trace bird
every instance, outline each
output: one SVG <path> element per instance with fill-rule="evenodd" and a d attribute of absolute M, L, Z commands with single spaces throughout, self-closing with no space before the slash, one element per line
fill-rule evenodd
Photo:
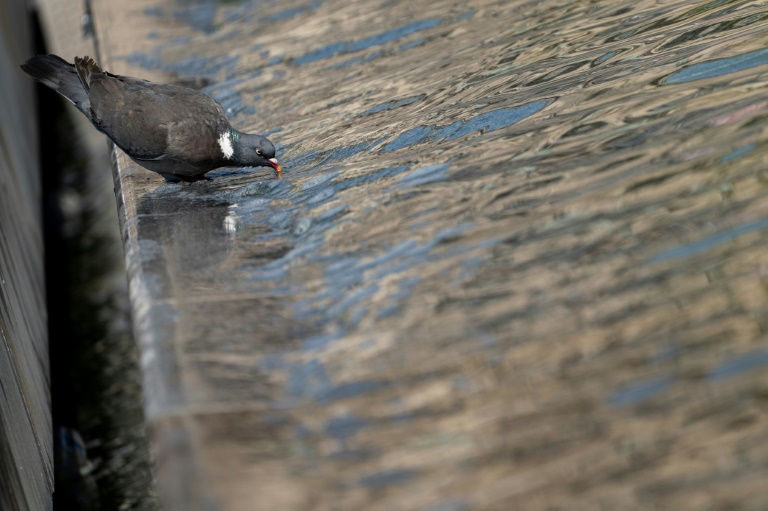
<path fill-rule="evenodd" d="M 141 79 L 105 72 L 90 56 L 76 57 L 73 64 L 54 54 L 39 54 L 31 57 L 19 67 L 27 74 L 63 96 L 90 120 L 93 125 L 119 147 L 137 164 L 164 177 L 169 182 L 205 180 L 204 174 L 219 167 L 240 167 L 269 166 L 280 176 L 282 168 L 275 157 L 275 145 L 264 136 L 240 132 L 231 126 L 221 105 L 211 97 L 197 90 L 175 85 L 157 83 Z"/>

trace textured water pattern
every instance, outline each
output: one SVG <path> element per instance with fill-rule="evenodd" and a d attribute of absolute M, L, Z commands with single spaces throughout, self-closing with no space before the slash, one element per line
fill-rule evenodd
<path fill-rule="evenodd" d="M 230 84 L 210 91 L 230 104 L 237 128 L 271 133 L 286 173 L 280 181 L 265 169 L 217 170 L 210 181 L 181 187 L 129 168 L 122 177 L 127 196 L 129 254 L 135 303 L 151 304 L 136 316 L 143 344 L 150 419 L 161 421 L 165 414 L 194 413 L 192 450 L 208 463 L 209 489 L 224 509 L 237 509 L 237 497 L 266 495 L 264 509 L 703 509 L 768 509 L 768 434 L 766 353 L 768 269 L 768 177 L 766 170 L 768 12 L 761 3 L 740 1 L 686 2 L 451 2 L 417 0 L 406 2 L 310 2 L 222 4 L 210 20 L 167 11 L 167 19 L 190 20 L 191 40 L 164 40 L 143 56 L 121 61 Z"/>

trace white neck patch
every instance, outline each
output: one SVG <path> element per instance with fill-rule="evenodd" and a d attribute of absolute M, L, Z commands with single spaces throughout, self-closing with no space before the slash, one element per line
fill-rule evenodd
<path fill-rule="evenodd" d="M 229 131 L 226 131 L 219 137 L 218 142 L 221 150 L 225 158 L 231 159 L 234 153 L 234 151 Z"/>

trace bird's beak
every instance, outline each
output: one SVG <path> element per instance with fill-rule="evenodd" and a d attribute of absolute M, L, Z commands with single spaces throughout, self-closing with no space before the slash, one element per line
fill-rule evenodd
<path fill-rule="evenodd" d="M 282 168 L 278 162 L 275 158 L 271 158 L 267 160 L 269 165 L 275 169 L 275 171 L 279 173 L 282 172 Z"/>

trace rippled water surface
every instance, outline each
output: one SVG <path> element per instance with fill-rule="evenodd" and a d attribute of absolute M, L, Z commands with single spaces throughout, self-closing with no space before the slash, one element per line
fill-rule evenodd
<path fill-rule="evenodd" d="M 161 432 L 170 428 L 169 410 L 186 417 L 192 455 L 203 467 L 206 491 L 225 509 L 761 509 L 768 506 L 768 433 L 765 331 L 768 326 L 768 217 L 765 120 L 768 113 L 768 11 L 762 3 L 743 1 L 682 2 L 415 2 L 253 2 L 144 9 L 142 23 L 166 23 L 174 30 L 154 32 L 147 47 L 123 52 L 106 44 L 110 67 L 125 73 L 169 72 L 172 78 L 201 84 L 225 105 L 236 128 L 270 134 L 286 172 L 280 180 L 264 169 L 216 170 L 211 182 L 171 185 L 121 159 L 124 225 L 140 341 L 143 349 L 149 415 Z"/>

